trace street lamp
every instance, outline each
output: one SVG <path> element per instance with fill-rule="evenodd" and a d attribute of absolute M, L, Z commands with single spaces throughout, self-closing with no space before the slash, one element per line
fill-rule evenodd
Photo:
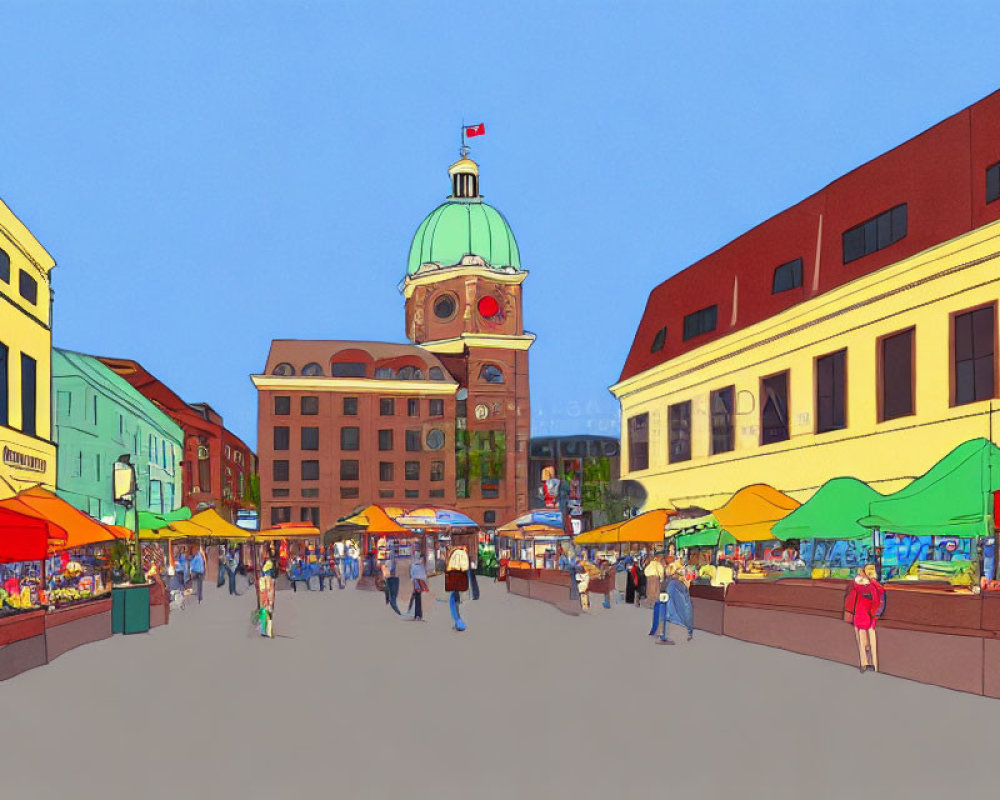
<path fill-rule="evenodd" d="M 126 453 L 119 457 L 114 464 L 113 473 L 113 495 L 115 503 L 122 506 L 126 509 L 132 508 L 134 512 L 134 540 L 133 573 L 142 571 L 141 552 L 139 540 L 139 528 L 137 502 L 137 490 L 135 466 L 131 462 L 130 454 Z"/>

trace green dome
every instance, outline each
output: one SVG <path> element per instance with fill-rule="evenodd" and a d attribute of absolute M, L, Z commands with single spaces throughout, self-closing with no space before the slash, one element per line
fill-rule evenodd
<path fill-rule="evenodd" d="M 478 199 L 450 199 L 430 213 L 419 226 L 414 236 L 409 256 L 407 274 L 413 276 L 424 264 L 433 263 L 448 267 L 457 264 L 466 256 L 479 256 L 493 269 L 521 269 L 519 251 L 513 234 L 507 221 L 499 211 Z"/>

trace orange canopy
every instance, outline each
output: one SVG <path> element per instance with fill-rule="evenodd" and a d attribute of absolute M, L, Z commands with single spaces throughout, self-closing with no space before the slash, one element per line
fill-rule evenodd
<path fill-rule="evenodd" d="M 394 534 L 402 534 L 409 533 L 409 529 L 402 526 L 389 517 L 388 513 L 379 506 L 372 504 L 360 511 L 342 520 L 342 524 L 356 525 L 364 527 L 366 532 L 371 533 Z"/>
<path fill-rule="evenodd" d="M 621 523 L 612 523 L 586 532 L 576 537 L 575 542 L 580 544 L 639 543 L 660 544 L 664 543 L 665 528 L 669 518 L 677 513 L 672 510 L 659 509 L 649 511 Z"/>
<path fill-rule="evenodd" d="M 272 528 L 252 533 L 253 538 L 260 540 L 273 540 L 307 538 L 318 538 L 321 534 L 319 529 L 311 525 L 304 523 L 285 523 Z"/>
<path fill-rule="evenodd" d="M 796 500 L 766 484 L 756 484 L 741 489 L 721 508 L 712 512 L 720 527 L 727 531 L 738 541 L 744 542 L 763 541 L 773 539 L 772 529 L 775 523 L 787 516 L 801 505 Z"/>
<path fill-rule="evenodd" d="M 91 518 L 54 494 L 38 485 L 20 492 L 16 499 L 67 532 L 67 541 L 58 543 L 57 549 L 70 549 L 90 544 L 114 541 L 120 538 L 112 529 Z"/>

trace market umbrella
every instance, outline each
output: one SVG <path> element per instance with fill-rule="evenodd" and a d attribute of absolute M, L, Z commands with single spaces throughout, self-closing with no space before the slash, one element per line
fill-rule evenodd
<path fill-rule="evenodd" d="M 828 481 L 816 491 L 808 501 L 774 524 L 772 531 L 773 538 L 785 541 L 790 539 L 845 540 L 863 539 L 870 536 L 872 531 L 857 522 L 859 518 L 866 515 L 872 502 L 884 496 L 861 481 L 851 477 L 838 477 Z"/>
<path fill-rule="evenodd" d="M 766 541 L 774 538 L 772 528 L 777 521 L 784 518 L 801 505 L 799 502 L 766 484 L 755 484 L 744 488 L 735 493 L 723 507 L 714 511 L 713 516 L 717 519 L 719 526 L 731 534 L 737 541 L 744 542 Z"/>
<path fill-rule="evenodd" d="M 328 544 L 331 542 L 365 533 L 387 535 L 408 534 L 409 530 L 391 519 L 385 510 L 373 504 L 364 507 L 339 520 L 337 525 L 325 532 L 323 536 L 324 542 Z"/>
<path fill-rule="evenodd" d="M 478 524 L 466 515 L 450 509 L 426 507 L 421 507 L 408 512 L 402 516 L 396 518 L 396 522 L 408 528 L 479 528 Z"/>
<path fill-rule="evenodd" d="M 140 529 L 157 530 L 168 526 L 173 522 L 191 519 L 191 509 L 184 507 L 172 511 L 159 514 L 153 512 L 140 510 L 138 513 Z"/>
<path fill-rule="evenodd" d="M 58 549 L 71 549 L 90 544 L 115 541 L 120 538 L 111 528 L 95 520 L 53 493 L 40 486 L 35 486 L 19 493 L 16 499 L 32 509 L 40 515 L 54 523 L 67 533 L 65 541 L 59 543 Z"/>
<path fill-rule="evenodd" d="M 23 561 L 38 561 L 46 558 L 51 544 L 56 543 L 60 544 L 68 538 L 68 533 L 63 528 L 15 498 L 0 501 L 0 563 Z"/>
<path fill-rule="evenodd" d="M 501 535 L 517 532 L 531 532 L 540 533 L 544 532 L 563 533 L 563 521 L 561 512 L 549 510 L 544 511 L 534 511 L 516 518 L 497 529 L 497 533 Z"/>
<path fill-rule="evenodd" d="M 189 521 L 179 520 L 171 523 L 169 527 L 181 531 L 190 531 L 189 536 L 211 536 L 219 539 L 244 541 L 250 539 L 250 532 L 234 525 L 227 521 L 213 509 L 207 509 L 192 516 Z M 202 533 L 195 532 L 196 528 L 202 528 Z"/>
<path fill-rule="evenodd" d="M 866 529 L 878 528 L 882 531 L 917 536 L 933 535 L 970 538 L 993 536 L 992 493 L 1000 490 L 1000 450 L 989 439 L 977 438 L 959 445 L 922 475 L 900 490 L 888 496 L 870 501 L 868 514 L 861 517 L 857 522 Z"/>
<path fill-rule="evenodd" d="M 271 528 L 251 533 L 251 538 L 266 541 L 287 539 L 318 538 L 321 534 L 319 529 L 307 523 L 283 523 Z"/>

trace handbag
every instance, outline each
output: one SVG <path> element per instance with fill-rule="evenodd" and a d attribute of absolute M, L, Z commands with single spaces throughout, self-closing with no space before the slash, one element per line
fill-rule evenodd
<path fill-rule="evenodd" d="M 415 579 L 414 583 L 414 587 L 415 591 L 421 593 L 425 592 L 429 592 L 429 587 L 426 581 L 422 579 Z"/>
<path fill-rule="evenodd" d="M 445 572 L 445 590 L 449 592 L 464 592 L 468 590 L 468 575 L 467 571 L 450 570 Z"/>

